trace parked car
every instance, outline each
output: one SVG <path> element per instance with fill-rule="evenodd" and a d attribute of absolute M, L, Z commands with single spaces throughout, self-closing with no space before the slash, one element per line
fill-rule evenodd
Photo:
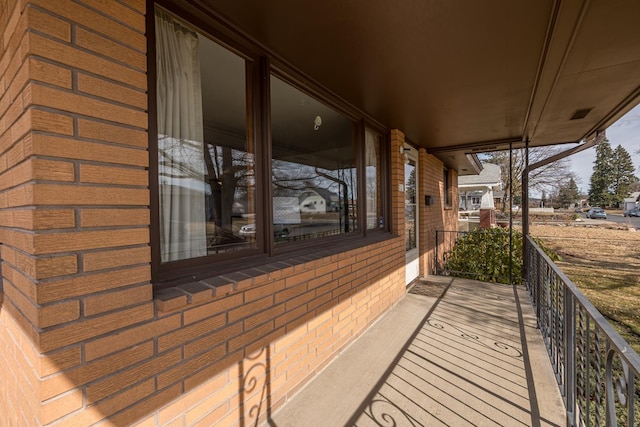
<path fill-rule="evenodd" d="M 607 217 L 606 212 L 603 208 L 594 207 L 589 210 L 586 214 L 587 218 L 596 219 L 606 219 Z"/>
<path fill-rule="evenodd" d="M 635 207 L 633 208 L 632 208 L 623 212 L 624 217 L 640 217 L 640 209 L 639 207 Z"/>
<path fill-rule="evenodd" d="M 254 237 L 256 234 L 256 223 L 250 223 L 245 225 L 240 228 L 239 234 L 245 237 Z M 282 224 L 274 224 L 274 237 L 287 237 L 289 233 L 289 230 L 287 226 Z"/>
<path fill-rule="evenodd" d="M 239 233 L 243 236 L 255 236 L 256 232 L 256 224 L 254 223 L 249 223 L 249 224 L 242 226 Z"/>

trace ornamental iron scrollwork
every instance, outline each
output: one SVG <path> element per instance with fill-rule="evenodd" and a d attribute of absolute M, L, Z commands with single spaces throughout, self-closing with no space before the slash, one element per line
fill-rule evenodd
<path fill-rule="evenodd" d="M 268 346 L 263 348 L 256 353 L 245 358 L 241 363 L 241 380 L 242 387 L 240 391 L 240 403 L 243 415 L 240 422 L 242 426 L 252 425 L 257 426 L 260 420 L 260 416 L 264 413 L 263 409 L 266 405 L 267 416 L 270 410 L 269 371 L 270 354 Z M 248 369 L 244 370 L 244 365 L 248 365 Z M 253 402 L 255 399 L 255 403 L 251 403 L 247 406 L 247 402 Z"/>
<path fill-rule="evenodd" d="M 416 427 L 421 425 L 416 421 L 407 413 L 396 405 L 389 401 L 380 397 L 379 398 L 372 400 L 369 406 L 368 414 L 378 427 Z"/>
<path fill-rule="evenodd" d="M 523 358 L 522 350 L 508 344 L 484 338 L 474 334 L 469 333 L 447 322 L 440 320 L 427 319 L 427 324 L 432 327 L 438 329 L 449 332 L 464 339 L 472 341 L 484 347 L 485 347 L 509 357 L 516 358 Z M 452 329 L 456 332 L 451 332 Z M 491 341 L 491 344 L 486 343 Z"/>

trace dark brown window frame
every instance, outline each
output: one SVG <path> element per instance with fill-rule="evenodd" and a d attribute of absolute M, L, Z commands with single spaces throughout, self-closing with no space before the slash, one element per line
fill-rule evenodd
<path fill-rule="evenodd" d="M 287 257 L 307 253 L 309 249 L 335 244 L 348 247 L 359 240 L 365 245 L 369 239 L 379 240 L 382 234 L 389 234 L 391 220 L 390 173 L 389 130 L 317 83 L 225 21 L 212 10 L 199 5 L 187 4 L 170 0 L 147 2 L 147 13 L 149 124 L 149 155 L 151 228 L 150 232 L 152 280 L 156 288 L 164 288 L 196 279 L 238 270 Z M 258 239 L 258 248 L 237 253 L 220 254 L 164 263 L 160 261 L 159 203 L 156 87 L 155 10 L 157 4 L 216 42 L 253 64 L 251 73 L 247 73 L 247 96 L 251 98 L 252 111 L 247 112 L 253 119 L 253 127 L 247 130 L 254 136 L 256 178 L 260 180 L 256 188 L 256 212 L 261 222 L 256 225 L 261 234 Z M 356 154 L 357 184 L 358 198 L 365 194 L 365 126 L 380 134 L 382 143 L 381 162 L 383 166 L 380 192 L 384 211 L 384 227 L 374 230 L 366 228 L 366 203 L 358 202 L 358 231 L 306 241 L 288 243 L 276 248 L 270 234 L 273 229 L 271 198 L 271 159 L 270 98 L 269 77 L 271 73 L 353 121 L 357 130 L 354 139 Z"/>
<path fill-rule="evenodd" d="M 452 208 L 453 206 L 452 200 L 453 196 L 452 192 L 453 188 L 452 185 L 452 181 L 451 170 L 443 166 L 443 189 L 444 193 L 443 196 L 443 208 Z"/>

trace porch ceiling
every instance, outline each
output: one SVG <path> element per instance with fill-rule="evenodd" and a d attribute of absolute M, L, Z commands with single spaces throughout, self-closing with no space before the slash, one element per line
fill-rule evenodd
<path fill-rule="evenodd" d="M 507 148 L 510 140 L 518 148 L 528 138 L 532 146 L 581 141 L 600 129 L 606 128 L 640 101 L 640 3 L 636 0 L 524 0 L 515 2 L 511 0 L 405 0 L 401 2 L 352 0 L 297 1 L 279 0 L 195 0 L 204 2 L 274 53 L 387 127 L 403 129 L 409 140 L 441 158 L 452 168 L 466 163 L 465 153 Z M 571 120 L 576 110 L 590 109 L 585 118 Z"/>

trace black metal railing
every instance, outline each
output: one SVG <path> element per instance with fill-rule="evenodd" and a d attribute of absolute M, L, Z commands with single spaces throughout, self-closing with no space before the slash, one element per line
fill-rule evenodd
<path fill-rule="evenodd" d="M 571 281 L 549 258 L 531 238 L 527 237 L 525 253 L 525 285 L 532 298 L 540 331 L 544 339 L 555 375 L 566 406 L 568 426 L 640 426 L 640 357 Z"/>

